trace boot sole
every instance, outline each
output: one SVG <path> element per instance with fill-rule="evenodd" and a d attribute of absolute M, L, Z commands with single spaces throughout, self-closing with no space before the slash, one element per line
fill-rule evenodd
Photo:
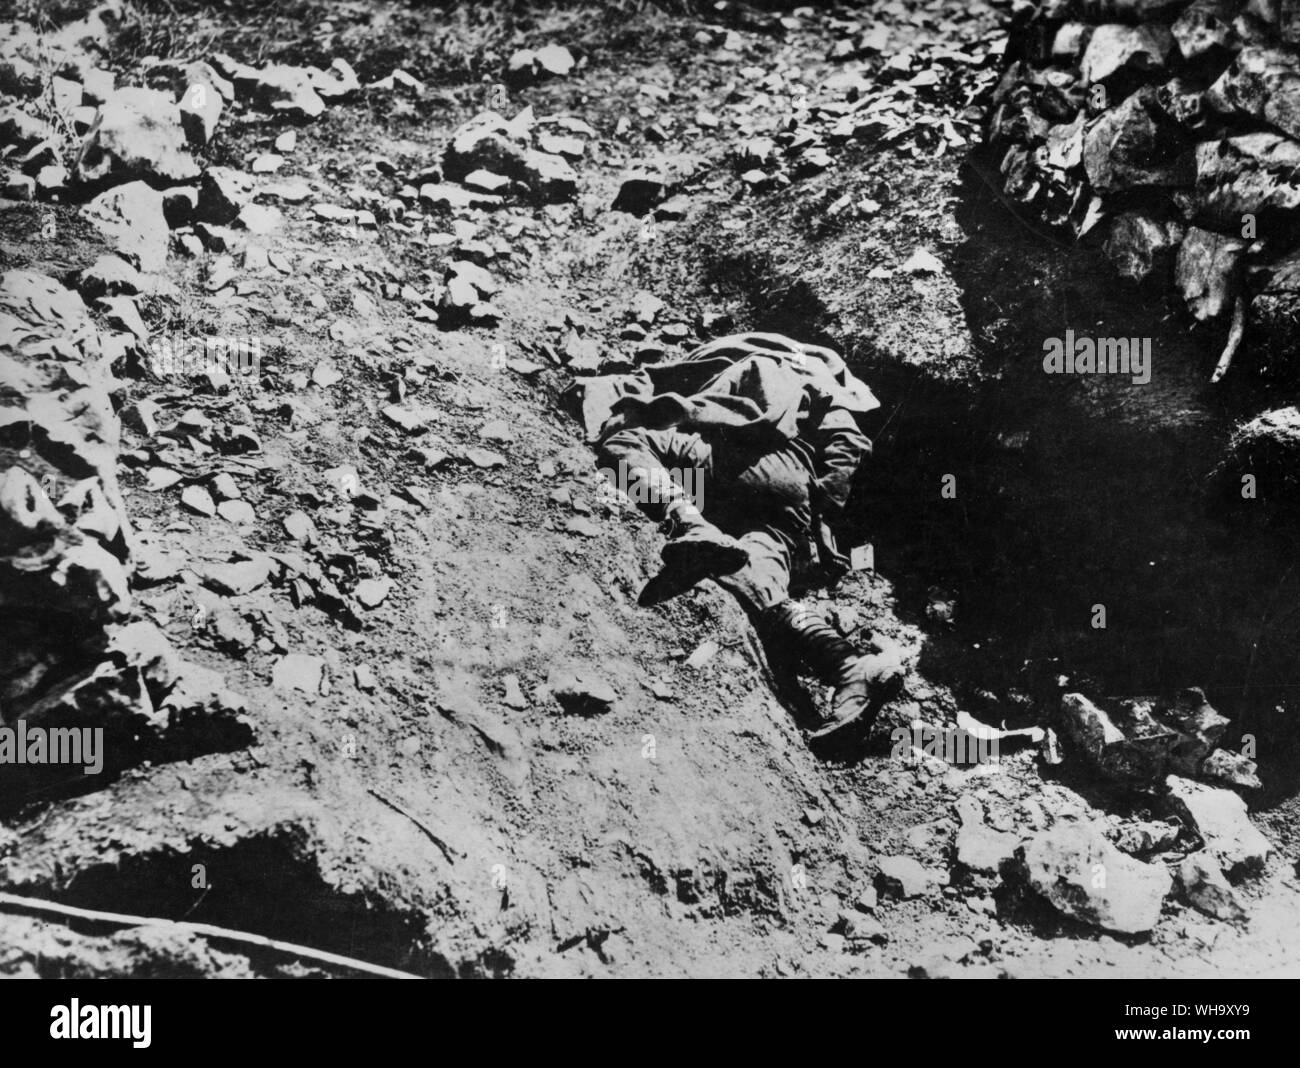
<path fill-rule="evenodd" d="M 749 563 L 749 552 L 741 545 L 668 542 L 660 553 L 664 561 L 664 568 L 646 584 L 638 598 L 639 607 L 647 607 L 662 603 L 694 586 L 701 579 L 733 573 Z"/>
<path fill-rule="evenodd" d="M 730 545 L 704 542 L 668 542 L 661 551 L 665 570 L 680 572 L 683 576 L 696 574 L 697 578 L 733 573 L 749 562 L 749 552 L 738 543 Z"/>
<path fill-rule="evenodd" d="M 843 736 L 844 732 L 852 732 L 852 728 L 861 727 L 868 730 L 873 725 L 878 714 L 879 708 L 873 708 L 869 705 L 860 712 L 854 716 L 820 728 L 809 733 L 808 738 L 809 742 L 823 742 Z"/>

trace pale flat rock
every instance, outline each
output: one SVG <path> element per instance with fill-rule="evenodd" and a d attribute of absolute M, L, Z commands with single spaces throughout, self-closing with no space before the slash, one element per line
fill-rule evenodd
<path fill-rule="evenodd" d="M 272 674 L 272 684 L 275 688 L 283 690 L 291 689 L 311 694 L 319 694 L 325 674 L 325 663 L 322 658 L 308 654 L 292 653 L 284 656 L 274 666 Z"/>
<path fill-rule="evenodd" d="M 1173 885 L 1170 874 L 1162 865 L 1147 864 L 1121 853 L 1094 829 L 1086 825 L 1063 823 L 1028 840 L 1016 854 L 1016 875 L 1064 915 L 1117 933 L 1138 934 L 1151 930 L 1159 920 L 1164 899 Z"/>
<path fill-rule="evenodd" d="M 147 273 L 161 273 L 165 269 L 170 238 L 170 233 L 163 210 L 163 195 L 143 181 L 132 181 L 101 193 L 81 209 L 83 214 L 117 251 L 137 259 L 141 270 Z"/>
<path fill-rule="evenodd" d="M 1181 817 L 1185 825 L 1196 832 L 1204 842 L 1208 852 L 1226 872 L 1262 870 L 1272 849 L 1270 843 L 1250 820 L 1245 801 L 1232 791 L 1195 782 L 1172 774 L 1166 781 L 1169 803 L 1175 814 Z"/>

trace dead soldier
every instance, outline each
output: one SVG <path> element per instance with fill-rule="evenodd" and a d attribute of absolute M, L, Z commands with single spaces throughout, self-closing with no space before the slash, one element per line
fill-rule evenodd
<path fill-rule="evenodd" d="M 751 333 L 717 339 L 678 361 L 644 366 L 638 372 L 590 381 L 584 400 L 584 417 L 593 431 L 601 469 L 648 517 L 661 523 L 668 540 L 662 549 L 663 568 L 641 592 L 641 605 L 660 603 L 708 577 L 731 592 L 745 609 L 767 649 L 833 687 L 833 698 L 811 735 L 818 742 L 849 736 L 846 728 L 865 729 L 901 681 L 902 670 L 893 656 L 861 654 L 817 613 L 789 598 L 794 555 L 812 539 L 824 568 L 842 574 L 848 564 L 836 548 L 828 525 L 843 509 L 859 464 L 871 449 L 858 421 L 880 404 L 833 351 L 772 334 Z"/>

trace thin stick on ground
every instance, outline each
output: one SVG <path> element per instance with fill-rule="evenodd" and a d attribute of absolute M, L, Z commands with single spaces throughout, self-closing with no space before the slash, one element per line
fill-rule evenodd
<path fill-rule="evenodd" d="M 1235 301 L 1230 329 L 1226 344 L 1210 380 L 1210 384 L 1217 384 L 1225 376 L 1238 349 L 1244 336 L 1245 314 L 1245 300 L 1239 296 Z"/>
<path fill-rule="evenodd" d="M 440 850 L 449 864 L 455 864 L 455 851 L 425 823 L 408 810 L 394 801 L 373 788 L 368 788 L 368 792 L 377 799 L 415 824 Z"/>
<path fill-rule="evenodd" d="M 28 897 L 0 891 L 0 912 L 14 912 L 70 924 L 83 923 L 122 929 L 140 927 L 163 928 L 197 936 L 213 942 L 225 942 L 240 946 L 257 948 L 297 957 L 303 960 L 376 977 L 403 979 L 420 979 L 417 975 L 328 952 L 255 934 L 212 925 L 85 909 L 42 899 Z"/>

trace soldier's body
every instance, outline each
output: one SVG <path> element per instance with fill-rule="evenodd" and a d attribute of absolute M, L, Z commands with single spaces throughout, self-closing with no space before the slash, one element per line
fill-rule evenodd
<path fill-rule="evenodd" d="M 879 404 L 830 349 L 800 345 L 778 335 L 748 334 L 718 339 L 672 364 L 653 365 L 626 379 L 595 441 L 601 465 L 650 518 L 662 523 L 669 539 L 663 549 L 664 569 L 642 591 L 642 604 L 661 602 L 707 576 L 729 590 L 745 609 L 768 648 L 792 658 L 835 689 L 830 709 L 813 736 L 824 740 L 868 721 L 900 674 L 889 658 L 862 655 L 817 614 L 790 599 L 791 568 L 796 552 L 814 536 L 825 561 L 843 567 L 827 525 L 844 508 L 856 469 L 871 448 L 857 421 Z M 695 499 L 682 488 L 688 480 Z"/>

